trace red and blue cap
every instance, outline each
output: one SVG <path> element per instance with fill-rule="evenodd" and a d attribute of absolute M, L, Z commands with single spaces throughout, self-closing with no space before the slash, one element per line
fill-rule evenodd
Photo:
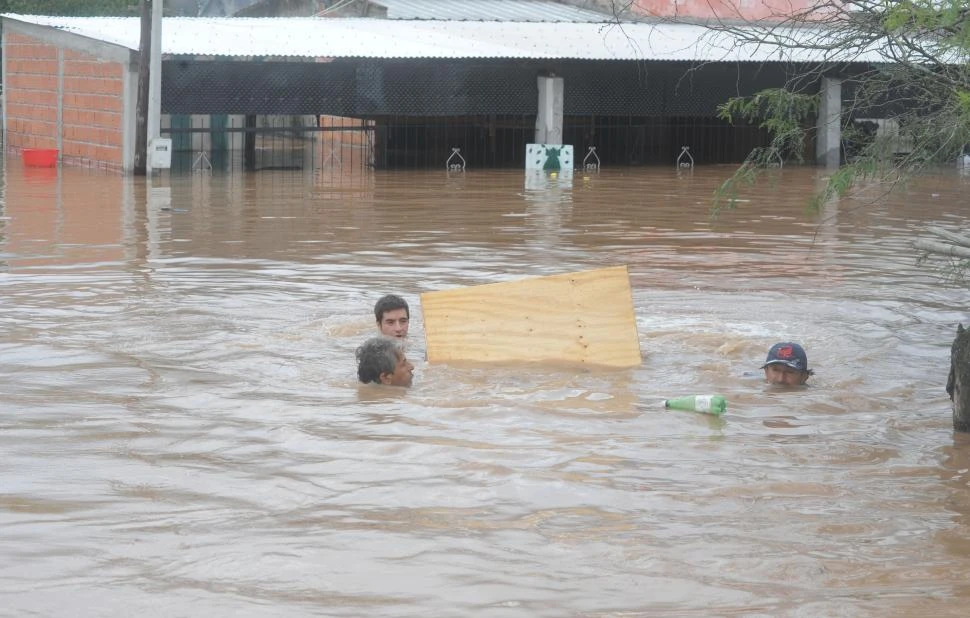
<path fill-rule="evenodd" d="M 792 342 L 781 342 L 773 345 L 770 349 L 762 369 L 770 365 L 781 364 L 796 370 L 805 372 L 809 372 L 806 352 L 800 344 Z"/>

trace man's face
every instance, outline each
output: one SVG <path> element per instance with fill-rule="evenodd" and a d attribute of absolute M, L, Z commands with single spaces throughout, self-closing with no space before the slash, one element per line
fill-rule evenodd
<path fill-rule="evenodd" d="M 381 382 L 386 385 L 409 387 L 412 385 L 414 367 L 407 359 L 405 354 L 401 353 L 398 357 L 398 361 L 392 374 L 385 373 L 381 375 Z"/>
<path fill-rule="evenodd" d="M 783 364 L 778 363 L 767 365 L 764 369 L 766 380 L 771 384 L 791 386 L 796 386 L 804 384 L 807 380 L 808 376 L 808 372 L 800 371 Z"/>
<path fill-rule="evenodd" d="M 409 323 L 408 311 L 402 308 L 384 312 L 379 327 L 382 334 L 386 336 L 401 338 L 406 337 L 408 333 Z"/>

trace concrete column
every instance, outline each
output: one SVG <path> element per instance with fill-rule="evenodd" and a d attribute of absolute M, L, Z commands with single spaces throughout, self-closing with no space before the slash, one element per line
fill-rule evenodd
<path fill-rule="evenodd" d="M 123 100 L 122 163 L 124 172 L 130 174 L 134 170 L 135 158 L 136 134 L 138 129 L 136 113 L 137 107 L 138 62 L 129 62 L 124 64 L 123 83 Z"/>
<path fill-rule="evenodd" d="M 64 155 L 63 144 L 64 125 L 63 120 L 64 94 L 64 49 L 58 46 L 57 51 L 57 96 L 56 119 L 56 148 L 58 151 L 58 157 L 62 160 Z"/>
<path fill-rule="evenodd" d="M 160 136 L 161 102 L 161 47 L 163 11 L 163 0 L 153 0 L 152 5 L 152 27 L 150 57 L 149 88 L 149 101 L 147 113 L 147 129 L 148 155 L 146 159 L 147 172 L 150 176 L 152 170 L 152 161 L 153 141 Z"/>
<path fill-rule="evenodd" d="M 7 73 L 7 60 L 8 52 L 6 28 L 4 32 L 0 32 L 0 48 L 3 52 L 0 59 L 0 84 L 9 84 Z M 7 100 L 6 95 L 8 88 L 3 88 L 0 94 L 0 108 L 2 108 L 2 126 L 4 141 L 6 140 L 8 126 L 7 119 Z"/>
<path fill-rule="evenodd" d="M 538 98 L 535 143 L 540 144 L 562 144 L 563 136 L 563 110 L 564 80 L 560 77 L 539 76 L 537 80 L 538 90 Z"/>
<path fill-rule="evenodd" d="M 823 77 L 820 88 L 820 104 L 817 122 L 816 157 L 816 163 L 828 167 L 839 167 L 840 161 L 842 98 L 842 79 Z"/>

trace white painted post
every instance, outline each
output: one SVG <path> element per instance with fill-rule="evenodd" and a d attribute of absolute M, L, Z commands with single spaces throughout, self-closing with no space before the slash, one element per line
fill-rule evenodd
<path fill-rule="evenodd" d="M 842 79 L 823 77 L 820 86 L 820 105 L 817 121 L 816 162 L 830 168 L 840 166 L 841 121 L 842 107 Z"/>
<path fill-rule="evenodd" d="M 548 76 L 537 76 L 538 96 L 535 143 L 542 144 L 563 144 L 563 111 L 564 81 L 562 77 Z"/>
<path fill-rule="evenodd" d="M 2 125 L 3 135 L 6 136 L 8 127 L 7 120 L 7 99 L 6 95 L 8 88 L 3 88 L 0 92 L 0 110 L 2 110 Z M 7 54 L 2 54 L 2 58 L 0 58 L 0 84 L 9 84 L 7 73 Z M 0 49 L 7 50 L 7 36 L 5 31 L 0 34 Z"/>
<path fill-rule="evenodd" d="M 56 147 L 59 159 L 63 159 L 63 146 L 64 124 L 63 120 L 64 94 L 64 49 L 61 47 L 57 47 L 57 95 L 56 118 Z"/>
<path fill-rule="evenodd" d="M 152 175 L 152 154 L 154 150 L 153 141 L 160 136 L 161 73 L 161 47 L 163 8 L 163 0 L 153 0 L 152 5 L 152 24 L 150 64 L 149 99 L 147 118 L 147 130 L 148 154 L 146 164 L 146 175 Z"/>

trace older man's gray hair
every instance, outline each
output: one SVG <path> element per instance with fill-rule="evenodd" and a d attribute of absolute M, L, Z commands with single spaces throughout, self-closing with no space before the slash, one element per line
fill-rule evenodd
<path fill-rule="evenodd" d="M 400 358 L 404 352 L 403 345 L 397 340 L 381 336 L 369 339 L 356 349 L 356 356 L 358 367 L 358 377 L 361 383 L 380 383 L 381 374 L 393 374 Z"/>

